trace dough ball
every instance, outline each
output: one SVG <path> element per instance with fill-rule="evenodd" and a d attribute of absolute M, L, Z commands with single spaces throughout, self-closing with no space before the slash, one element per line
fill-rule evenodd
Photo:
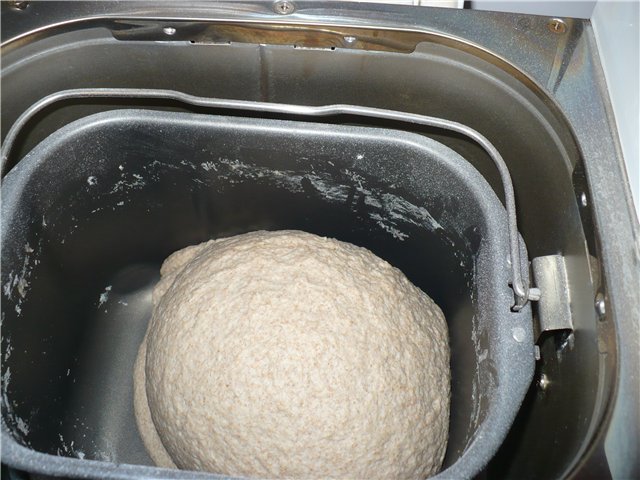
<path fill-rule="evenodd" d="M 448 430 L 450 378 L 448 336 L 444 315 L 434 302 L 396 269 L 364 248 L 298 231 L 260 231 L 207 242 L 175 252 L 162 264 L 161 279 L 153 293 L 154 310 L 146 336 L 141 346 L 135 368 L 135 414 L 145 445 L 157 465 L 233 475 L 269 478 L 423 478 L 438 472 L 445 452 Z"/>

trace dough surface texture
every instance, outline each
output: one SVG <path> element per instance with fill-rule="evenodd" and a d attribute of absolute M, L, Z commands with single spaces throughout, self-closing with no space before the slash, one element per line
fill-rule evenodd
<path fill-rule="evenodd" d="M 161 279 L 153 291 L 153 314 L 134 369 L 134 404 L 138 429 L 153 460 L 160 466 L 260 478 L 402 478 L 421 479 L 437 473 L 442 463 L 448 436 L 450 381 L 448 332 L 444 316 L 436 304 L 395 268 L 362 247 L 298 231 L 261 231 L 215 240 L 180 250 L 168 257 L 161 267 Z"/>

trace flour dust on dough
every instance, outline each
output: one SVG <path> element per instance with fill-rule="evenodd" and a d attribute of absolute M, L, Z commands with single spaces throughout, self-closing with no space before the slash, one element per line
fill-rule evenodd
<path fill-rule="evenodd" d="M 448 437 L 450 381 L 448 334 L 444 317 L 437 305 L 398 270 L 362 247 L 298 231 L 260 231 L 212 241 L 183 249 L 169 256 L 161 267 L 161 279 L 153 291 L 154 311 L 134 369 L 134 404 L 138 428 L 151 457 L 159 466 L 265 478 L 425 478 L 439 471 Z"/>

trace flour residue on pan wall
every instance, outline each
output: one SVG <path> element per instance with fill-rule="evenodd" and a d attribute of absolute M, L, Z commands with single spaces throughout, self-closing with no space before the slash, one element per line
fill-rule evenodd
<path fill-rule="evenodd" d="M 1 377 L 2 384 L 1 393 L 2 404 L 4 412 L 3 418 L 4 420 L 14 436 L 19 438 L 24 445 L 31 445 L 27 437 L 30 431 L 30 424 L 24 419 L 15 413 L 15 406 L 9 397 L 9 388 L 12 374 L 10 367 L 6 367 Z M 5 352 L 5 357 L 7 356 Z"/>
<path fill-rule="evenodd" d="M 109 297 L 109 295 L 112 289 L 112 285 L 107 285 L 109 286 L 106 286 L 103 292 L 99 295 L 98 304 L 98 308 L 99 308 L 106 303 Z"/>
<path fill-rule="evenodd" d="M 235 185 L 251 180 L 261 180 L 294 193 L 302 193 L 311 189 L 327 201 L 341 203 L 346 202 L 355 195 L 363 198 L 364 203 L 368 208 L 368 216 L 386 232 L 402 242 L 409 234 L 402 231 L 402 222 L 424 227 L 431 231 L 444 229 L 425 208 L 413 204 L 401 197 L 368 185 L 366 178 L 353 169 L 347 168 L 338 169 L 333 162 L 327 162 L 338 174 L 319 171 L 312 165 L 307 171 L 271 168 L 267 166 L 248 163 L 238 159 L 220 157 L 215 160 L 192 162 L 186 159 L 170 163 L 155 160 L 141 167 L 145 174 L 127 172 L 127 167 L 119 164 L 120 178 L 110 189 L 109 194 L 118 194 L 120 201 L 116 204 L 96 208 L 90 213 L 96 213 L 105 208 L 113 209 L 124 204 L 128 191 L 142 189 L 147 183 L 159 181 L 163 175 L 170 174 L 170 170 L 189 170 L 195 173 L 200 170 L 205 176 L 193 176 L 192 180 L 196 185 L 212 184 L 214 180 L 222 185 Z M 357 159 L 362 160 L 363 155 L 357 155 Z"/>
<path fill-rule="evenodd" d="M 35 251 L 28 243 L 24 243 L 24 256 L 21 270 L 9 272 L 7 281 L 2 285 L 2 291 L 6 299 L 14 302 L 14 308 L 17 314 L 21 314 L 23 301 L 26 296 L 30 286 L 29 279 L 32 273 L 34 266 L 38 266 L 37 253 L 34 260 L 33 258 Z"/>
<path fill-rule="evenodd" d="M 39 241 L 34 249 L 29 242 L 24 244 L 22 252 L 22 267 L 17 271 L 10 271 L 7 276 L 2 286 L 2 293 L 5 298 L 3 302 L 4 306 L 12 305 L 17 316 L 22 315 L 22 307 L 31 286 L 30 280 L 34 269 L 40 262 L 37 258 L 42 249 L 42 242 Z M 18 436 L 24 444 L 29 444 L 27 437 L 30 431 L 30 423 L 15 413 L 15 404 L 11 401 L 9 393 L 12 373 L 7 363 L 11 356 L 14 349 L 10 337 L 3 335 L 2 339 L 3 349 L 2 363 L 3 367 L 1 393 L 1 399 L 4 412 L 4 418 L 14 435 Z M 5 314 L 3 310 L 0 324 L 4 323 Z"/>
<path fill-rule="evenodd" d="M 342 203 L 350 201 L 355 196 L 367 206 L 367 215 L 383 230 L 398 240 L 403 241 L 410 235 L 402 230 L 402 224 L 406 223 L 426 228 L 431 231 L 440 230 L 444 231 L 442 225 L 423 207 L 413 204 L 400 196 L 369 185 L 365 177 L 352 168 L 337 169 L 333 162 L 328 162 L 335 173 L 329 173 L 315 168 L 313 164 L 306 171 L 287 169 L 280 169 L 249 163 L 236 158 L 219 157 L 215 160 L 195 162 L 184 159 L 174 162 L 163 162 L 156 160 L 137 167 L 138 172 L 129 172 L 127 166 L 123 164 L 118 165 L 120 177 L 111 187 L 108 193 L 117 195 L 120 200 L 112 205 L 106 204 L 93 210 L 92 214 L 108 208 L 113 210 L 127 202 L 126 194 L 131 191 L 142 189 L 149 183 L 157 182 L 172 170 L 189 170 L 195 173 L 201 170 L 205 175 L 194 175 L 192 181 L 197 185 L 217 183 L 224 185 L 235 185 L 250 180 L 261 180 L 294 193 L 301 193 L 312 190 L 326 200 L 330 202 Z M 97 186 L 100 179 L 92 176 L 91 186 Z M 359 160 L 364 159 L 364 154 L 359 154 L 354 157 Z"/>
<path fill-rule="evenodd" d="M 115 460 L 112 452 L 115 451 L 114 446 L 109 441 L 103 440 L 100 446 L 91 440 L 87 440 L 87 436 L 90 432 L 85 423 L 77 419 L 73 426 L 75 431 L 73 435 L 82 445 L 78 445 L 74 439 L 69 439 L 58 432 L 58 445 L 56 449 L 57 455 L 82 459 L 89 458 L 87 459 L 111 462 Z M 84 430 L 86 433 L 82 433 Z"/>
<path fill-rule="evenodd" d="M 311 189 L 329 202 L 346 203 L 355 196 L 363 199 L 369 217 L 385 231 L 400 241 L 407 239 L 409 235 L 402 231 L 402 222 L 424 227 L 431 231 L 443 230 L 442 226 L 433 218 L 425 208 L 413 204 L 401 197 L 368 185 L 365 177 L 352 169 L 344 168 L 339 170 L 339 176 L 325 172 L 319 172 L 313 167 L 307 172 L 278 169 L 246 163 L 240 160 L 220 157 L 217 162 L 209 161 L 201 163 L 197 166 L 208 173 L 216 174 L 216 180 L 228 184 L 235 184 L 250 180 L 263 180 L 295 193 L 307 192 Z"/>

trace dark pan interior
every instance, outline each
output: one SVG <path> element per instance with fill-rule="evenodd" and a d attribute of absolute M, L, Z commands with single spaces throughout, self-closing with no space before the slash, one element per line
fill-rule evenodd
<path fill-rule="evenodd" d="M 298 229 L 364 246 L 402 270 L 411 281 L 430 295 L 443 310 L 449 324 L 452 355 L 452 398 L 450 438 L 446 466 L 455 462 L 469 442 L 487 407 L 476 403 L 478 349 L 471 330 L 477 311 L 477 259 L 482 243 L 487 249 L 489 208 L 480 191 L 490 192 L 488 185 L 473 186 L 475 177 L 461 178 L 461 157 L 428 138 L 414 144 L 411 135 L 383 130 L 219 117 L 215 122 L 203 115 L 126 111 L 99 114 L 66 127 L 39 146 L 6 177 L 3 187 L 2 283 L 3 287 L 3 419 L 17 441 L 39 452 L 122 463 L 151 464 L 139 438 L 133 417 L 131 368 L 150 314 L 150 293 L 164 258 L 177 249 L 213 238 L 262 229 Z"/>

